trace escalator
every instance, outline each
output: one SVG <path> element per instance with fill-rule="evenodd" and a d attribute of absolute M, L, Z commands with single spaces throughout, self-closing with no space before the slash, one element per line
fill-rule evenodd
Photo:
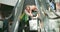
<path fill-rule="evenodd" d="M 26 0 L 24 1 L 24 0 L 21 0 L 21 2 L 18 2 L 17 6 L 16 7 L 17 10 L 15 11 L 16 13 L 15 14 L 14 22 L 13 23 L 11 32 L 26 32 L 23 30 L 24 29 L 24 27 L 21 27 L 25 25 L 24 22 L 21 22 L 21 20 L 19 19 L 19 16 L 21 16 L 22 13 L 24 13 L 24 10 L 26 5 L 36 5 L 40 14 L 42 15 L 40 17 L 43 22 L 43 20 L 45 16 L 41 13 L 41 11 L 40 11 L 40 5 L 38 5 L 38 1 L 37 0 L 33 0 L 33 1 L 32 0 Z M 39 27 L 37 31 L 40 32 L 40 28 Z M 22 2 L 24 2 L 22 3 Z M 21 25 L 23 25 L 21 26 Z M 19 1 L 19 0 L 18 0 Z M 17 12 L 16 11 L 17 11 Z M 23 12 L 22 11 L 23 11 Z M 43 17 L 42 17 L 43 16 Z M 40 22 L 39 23 L 40 23 Z M 27 32 L 27 31 L 26 31 Z"/>
<path fill-rule="evenodd" d="M 22 1 L 17 3 L 17 6 L 16 7 L 17 10 L 15 11 L 16 13 L 15 14 L 14 22 L 13 23 L 11 32 L 18 32 L 18 31 L 21 32 L 20 28 L 21 28 L 21 23 L 20 22 L 19 16 L 22 14 L 22 11 L 24 11 L 24 9 L 26 5 L 37 5 L 35 4 L 35 0 L 32 1 L 32 0 L 26 0 L 24 1 L 24 0 L 21 0 Z M 24 24 L 23 22 L 22 24 Z M 32 2 L 32 4 L 31 3 Z M 18 0 L 19 1 L 19 0 Z M 31 2 L 30 1 L 31 1 Z M 16 11 L 17 11 L 17 12 Z M 24 12 L 23 13 L 24 13 Z M 19 29 L 18 28 L 19 28 Z"/>
<path fill-rule="evenodd" d="M 60 25 L 57 24 L 60 24 L 60 16 L 56 14 L 47 1 L 47 0 L 18 0 L 15 6 L 9 6 L 9 5 L 1 4 L 1 6 L 0 6 L 0 15 L 1 15 L 0 18 L 1 18 L 1 16 L 3 16 L 2 19 L 0 19 L 0 28 L 2 28 L 2 29 L 0 29 L 2 32 L 25 32 L 25 30 L 26 30 L 26 32 L 28 32 L 29 30 L 28 28 L 31 28 L 29 27 L 27 28 L 27 27 L 25 27 L 25 23 L 24 20 L 22 20 L 20 18 L 22 14 L 24 13 L 25 7 L 26 5 L 36 5 L 37 8 L 38 9 L 38 13 L 40 14 L 39 18 L 41 21 L 38 21 L 39 24 L 38 24 L 38 27 L 37 27 L 38 29 L 37 29 L 37 32 L 58 32 L 57 30 L 59 30 L 59 28 L 57 28 L 57 25 L 59 27 Z M 10 26 L 9 26 L 9 23 L 11 23 L 12 21 L 11 28 L 9 29 Z M 44 23 L 42 24 L 43 26 L 42 28 L 41 25 L 40 25 L 41 23 Z M 58 17 L 59 19 L 55 18 Z M 36 32 L 36 31 L 33 31 L 33 32 Z M 56 26 L 54 26 L 55 24 Z M 28 31 L 26 29 L 28 29 Z M 11 22 L 8 21 L 11 21 Z M 49 9 L 50 8 L 50 10 Z M 54 14 L 52 15 L 52 14 Z M 3 24 L 3 23 L 5 23 Z M 54 28 L 52 29 L 52 28 Z M 2 15 L 1 14 L 2 14 Z M 29 25 L 29 24 L 28 24 Z M 3 28 L 2 27 L 3 27 Z M 55 30 L 56 30 L 56 31 Z"/>

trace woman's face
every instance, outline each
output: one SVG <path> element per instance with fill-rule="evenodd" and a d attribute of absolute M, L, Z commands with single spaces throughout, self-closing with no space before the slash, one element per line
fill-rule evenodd
<path fill-rule="evenodd" d="M 26 8 L 26 11 L 30 13 L 30 7 L 28 5 Z"/>
<path fill-rule="evenodd" d="M 30 8 L 31 7 L 26 7 L 26 11 L 27 9 L 29 12 Z"/>

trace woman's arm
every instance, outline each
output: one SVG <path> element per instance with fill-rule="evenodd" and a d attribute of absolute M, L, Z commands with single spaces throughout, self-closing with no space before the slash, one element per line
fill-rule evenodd
<path fill-rule="evenodd" d="M 33 16 L 31 12 L 30 13 L 25 10 L 25 13 L 29 16 Z"/>

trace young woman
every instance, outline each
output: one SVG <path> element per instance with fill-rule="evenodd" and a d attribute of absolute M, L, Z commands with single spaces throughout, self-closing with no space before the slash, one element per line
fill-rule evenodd
<path fill-rule="evenodd" d="M 38 13 L 37 9 L 35 5 L 27 5 L 25 11 L 25 12 L 29 19 L 27 22 L 27 24 L 30 30 L 30 28 L 29 21 L 33 19 L 37 19 L 38 17 Z M 30 31 L 29 29 L 29 32 L 38 32 L 36 31 Z M 28 29 L 27 28 L 27 30 L 28 30 Z"/>

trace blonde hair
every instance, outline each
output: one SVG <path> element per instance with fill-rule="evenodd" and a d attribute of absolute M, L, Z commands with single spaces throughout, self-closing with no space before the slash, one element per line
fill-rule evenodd
<path fill-rule="evenodd" d="M 31 6 L 30 5 L 26 5 L 25 9 L 26 8 Z"/>

